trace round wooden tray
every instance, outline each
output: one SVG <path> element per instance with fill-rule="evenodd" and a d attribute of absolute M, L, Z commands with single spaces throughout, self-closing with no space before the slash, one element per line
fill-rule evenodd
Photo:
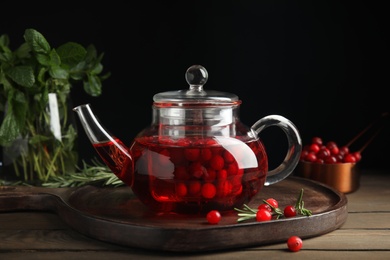
<path fill-rule="evenodd" d="M 264 187 L 248 206 L 256 208 L 265 199 L 272 197 L 278 200 L 280 209 L 289 204 L 294 205 L 301 189 L 304 189 L 303 199 L 305 203 L 305 208 L 312 210 L 313 216 L 299 216 L 292 218 L 283 218 L 266 222 L 257 222 L 253 220 L 237 223 L 238 216 L 236 211 L 223 213 L 221 223 L 214 225 L 208 224 L 204 215 L 156 214 L 148 210 L 132 193 L 130 188 L 126 187 L 115 188 L 111 187 L 101 188 L 93 186 L 86 186 L 79 188 L 60 188 L 56 189 L 37 187 L 16 187 L 6 186 L 0 187 L 0 211 L 29 210 L 44 210 L 56 212 L 70 227 L 83 234 L 96 239 L 120 245 L 151 250 L 156 250 L 176 252 L 196 252 L 251 247 L 287 241 L 288 237 L 295 235 L 305 238 L 317 236 L 330 232 L 342 226 L 347 218 L 347 197 L 342 193 L 321 183 L 299 177 L 291 176 L 280 182 L 270 186 Z"/>

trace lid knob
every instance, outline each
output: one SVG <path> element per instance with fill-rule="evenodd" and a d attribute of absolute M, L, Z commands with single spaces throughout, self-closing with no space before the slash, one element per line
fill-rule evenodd
<path fill-rule="evenodd" d="M 203 66 L 199 65 L 193 65 L 187 69 L 185 76 L 187 82 L 190 86 L 190 90 L 199 92 L 203 91 L 203 85 L 207 83 L 208 77 L 208 73 L 206 69 Z"/>

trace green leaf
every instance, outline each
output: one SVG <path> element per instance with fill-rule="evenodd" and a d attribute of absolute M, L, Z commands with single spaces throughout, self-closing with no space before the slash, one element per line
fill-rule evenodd
<path fill-rule="evenodd" d="M 100 63 L 96 63 L 95 66 L 92 67 L 91 72 L 91 73 L 96 75 L 100 74 L 103 70 L 103 65 Z"/>
<path fill-rule="evenodd" d="M 0 145 L 6 146 L 10 145 L 15 139 L 19 137 L 22 132 L 24 126 L 26 115 L 27 107 L 27 103 L 24 97 L 23 93 L 16 91 L 10 91 L 9 95 L 9 99 L 7 105 L 7 110 L 3 121 L 0 127 Z"/>
<path fill-rule="evenodd" d="M 82 61 L 83 61 L 87 53 L 86 49 L 81 45 L 77 43 L 71 42 L 67 42 L 69 43 L 64 44 L 57 48 L 57 52 L 61 59 L 63 65 L 69 67 L 67 68 L 71 68 L 75 66 Z"/>
<path fill-rule="evenodd" d="M 11 144 L 20 137 L 27 137 L 32 138 L 28 144 L 29 149 L 21 158 L 14 162 L 15 169 L 22 169 L 25 181 L 33 180 L 37 178 L 41 181 L 47 181 L 48 177 L 63 173 L 71 173 L 75 171 L 74 164 L 77 160 L 78 153 L 75 149 L 75 143 L 77 136 L 77 131 L 69 125 L 69 104 L 65 101 L 69 98 L 71 87 L 83 84 L 87 94 L 94 96 L 100 95 L 102 86 L 101 81 L 111 74 L 100 75 L 103 70 L 101 62 L 103 55 L 98 56 L 95 46 L 91 45 L 86 48 L 76 42 L 68 42 L 55 49 L 50 47 L 44 36 L 34 29 L 26 29 L 23 36 L 25 41 L 14 52 L 9 48 L 10 40 L 7 35 L 0 35 L 0 112 L 5 114 L 0 126 L 0 145 Z M 50 116 L 47 111 L 48 92 L 57 94 L 61 127 L 62 141 L 56 140 L 45 126 L 50 122 Z M 111 176 L 107 182 L 112 182 Z M 40 132 L 43 128 L 47 132 Z"/>
<path fill-rule="evenodd" d="M 40 82 L 38 83 L 44 84 L 45 82 L 45 77 L 47 70 L 48 72 L 47 68 L 43 67 L 39 69 L 38 74 L 36 78 L 37 82 Z"/>
<path fill-rule="evenodd" d="M 9 36 L 6 34 L 4 34 L 0 36 L 0 49 L 4 49 L 2 48 L 7 47 L 7 49 L 10 43 Z"/>
<path fill-rule="evenodd" d="M 86 59 L 85 59 L 87 63 L 90 63 L 96 60 L 97 58 L 97 51 L 95 46 L 91 44 L 91 45 L 88 46 L 87 49 Z M 100 60 L 97 61 L 100 62 Z"/>
<path fill-rule="evenodd" d="M 87 66 L 85 61 L 82 61 L 75 66 L 70 69 L 70 75 L 72 79 L 77 80 L 82 80 L 84 78 L 85 72 Z"/>
<path fill-rule="evenodd" d="M 51 137 L 47 136 L 39 135 L 35 135 L 33 136 L 29 139 L 29 143 L 34 145 L 35 144 L 42 143 L 46 141 L 51 140 Z"/>
<path fill-rule="evenodd" d="M 51 61 L 49 56 L 45 54 L 38 54 L 40 53 L 36 54 L 36 59 L 38 62 L 40 64 L 44 66 L 50 66 L 50 63 Z"/>
<path fill-rule="evenodd" d="M 51 48 L 49 44 L 43 35 L 39 32 L 34 29 L 26 29 L 25 31 L 24 38 L 28 45 L 29 45 L 33 52 L 38 53 L 47 54 L 49 53 Z"/>
<path fill-rule="evenodd" d="M 17 122 L 17 119 L 13 113 L 7 113 L 4 119 L 0 128 L 0 145 L 5 146 L 7 146 L 11 144 L 20 134 L 20 130 L 19 126 Z"/>
<path fill-rule="evenodd" d="M 14 82 L 24 87 L 31 87 L 34 85 L 35 81 L 34 73 L 32 67 L 28 66 L 15 66 L 17 67 L 12 67 L 7 70 L 6 73 Z"/>
<path fill-rule="evenodd" d="M 94 75 L 88 75 L 88 81 L 85 81 L 84 84 L 84 89 L 89 95 L 94 96 L 98 96 L 102 94 L 101 86 L 101 82 L 98 76 Z"/>
<path fill-rule="evenodd" d="M 56 50 L 53 49 L 50 53 L 50 65 L 53 66 L 60 66 L 61 64 L 61 59 L 59 55 Z"/>
<path fill-rule="evenodd" d="M 67 70 L 64 69 L 58 66 L 52 66 L 49 71 L 51 77 L 58 79 L 67 79 L 69 75 Z"/>
<path fill-rule="evenodd" d="M 14 87 L 12 85 L 10 82 L 7 78 L 4 73 L 5 72 L 0 69 L 0 85 L 4 86 L 3 87 L 3 89 L 0 88 L 0 89 L 3 93 L 4 94 L 5 94 Z M 7 99 L 7 96 L 3 97 L 6 99 Z"/>
<path fill-rule="evenodd" d="M 30 46 L 26 43 L 24 43 L 20 45 L 14 53 L 19 59 L 27 59 L 31 57 L 31 50 Z"/>

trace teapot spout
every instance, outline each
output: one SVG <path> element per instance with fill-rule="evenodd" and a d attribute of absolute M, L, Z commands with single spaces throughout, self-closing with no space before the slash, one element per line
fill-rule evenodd
<path fill-rule="evenodd" d="M 73 109 L 77 114 L 88 138 L 100 157 L 103 161 L 119 179 L 129 186 L 132 186 L 133 182 L 133 160 L 129 152 L 129 149 L 119 139 L 112 135 L 111 135 L 109 131 L 103 127 L 99 120 L 92 111 L 90 104 L 84 104 L 73 108 Z"/>

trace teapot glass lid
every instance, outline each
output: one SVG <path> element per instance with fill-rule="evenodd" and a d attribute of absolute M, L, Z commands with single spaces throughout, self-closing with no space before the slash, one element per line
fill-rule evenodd
<path fill-rule="evenodd" d="M 153 100 L 158 103 L 162 102 L 187 103 L 211 103 L 226 104 L 237 103 L 239 100 L 238 96 L 234 94 L 212 90 L 205 90 L 203 87 L 206 83 L 208 79 L 208 72 L 203 66 L 199 65 L 194 65 L 186 70 L 185 76 L 186 80 L 189 85 L 189 89 L 173 91 L 164 92 L 154 95 Z"/>

